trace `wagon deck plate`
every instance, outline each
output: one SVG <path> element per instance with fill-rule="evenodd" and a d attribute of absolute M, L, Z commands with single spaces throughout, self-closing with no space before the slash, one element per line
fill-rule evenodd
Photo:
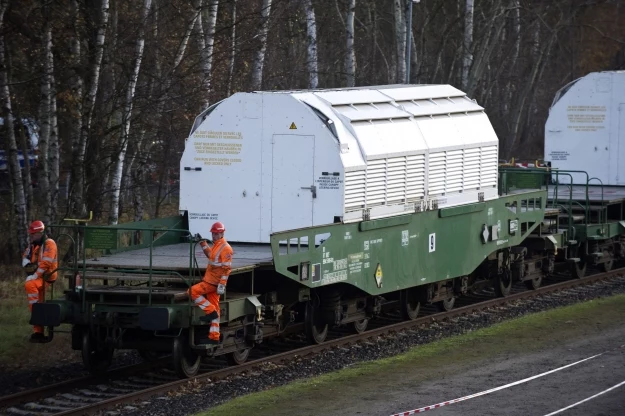
<path fill-rule="evenodd" d="M 135 250 L 116 253 L 86 260 L 86 267 L 108 267 L 130 269 L 134 268 L 141 269 L 146 269 L 150 267 L 150 252 L 149 247 Z M 188 243 L 177 244 L 155 247 L 152 251 L 152 269 L 160 270 L 185 271 L 189 269 L 190 264 Z M 271 245 L 231 244 L 234 251 L 232 269 L 233 273 L 255 268 L 265 264 L 272 264 L 272 258 Z M 198 244 L 195 248 L 195 255 L 200 269 L 205 269 L 207 265 L 207 259 Z"/>

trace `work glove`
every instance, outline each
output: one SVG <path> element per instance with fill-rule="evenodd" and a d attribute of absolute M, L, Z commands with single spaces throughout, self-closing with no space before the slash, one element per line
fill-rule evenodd
<path fill-rule="evenodd" d="M 223 284 L 219 283 L 217 289 L 217 294 L 219 295 L 223 295 L 225 291 L 225 287 L 227 287 Z"/>
<path fill-rule="evenodd" d="M 22 267 L 26 267 L 26 266 L 31 263 L 30 262 L 27 258 L 23 258 L 22 261 Z"/>
<path fill-rule="evenodd" d="M 33 275 L 29 275 L 26 279 L 26 283 L 27 282 L 38 278 L 37 274 L 31 274 Z"/>

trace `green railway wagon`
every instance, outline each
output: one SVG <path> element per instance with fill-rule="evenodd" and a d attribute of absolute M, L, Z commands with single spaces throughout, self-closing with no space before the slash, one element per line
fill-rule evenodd
<path fill-rule="evenodd" d="M 499 295 L 507 295 L 514 280 L 532 281 L 536 276 L 530 273 L 514 275 L 520 264 L 532 257 L 518 249 L 533 238 L 551 244 L 547 249 L 557 248 L 553 235 L 539 235 L 546 213 L 547 191 L 543 189 L 515 190 L 493 200 L 455 207 L 413 212 L 389 218 L 306 228 L 271 234 L 270 244 L 233 244 L 235 255 L 228 289 L 221 303 L 222 342 L 216 347 L 204 345 L 198 340 L 207 335 L 208 325 L 198 320 L 202 313 L 189 299 L 186 289 L 201 279 L 206 263 L 186 224 L 186 216 L 107 227 L 80 225 L 56 227 L 59 241 L 75 241 L 82 234 L 82 243 L 73 245 L 76 260 L 62 264 L 62 271 L 70 280 L 70 288 L 62 298 L 35 305 L 32 321 L 52 329 L 64 323 L 72 324 L 72 347 L 83 352 L 85 366 L 96 374 L 109 367 L 115 349 L 137 349 L 147 360 L 164 353 L 173 353 L 175 367 L 181 376 L 190 376 L 198 372 L 201 356 L 225 355 L 233 363 L 245 361 L 252 347 L 268 338 L 294 331 L 303 331 L 312 343 L 323 343 L 329 327 L 351 324 L 356 331 L 364 331 L 370 319 L 388 310 L 398 310 L 405 319 L 416 319 L 421 305 L 435 303 L 445 310 L 453 307 L 454 300 L 469 290 L 494 285 Z M 545 261 L 547 250 L 541 250 L 535 262 Z M 537 271 L 541 276 L 547 272 L 539 265 Z"/>
<path fill-rule="evenodd" d="M 48 327 L 49 338 L 60 324 L 72 325 L 72 348 L 82 351 L 86 367 L 95 373 L 106 370 L 115 349 L 136 349 L 148 360 L 158 353 L 171 353 L 176 371 L 184 377 L 196 374 L 202 356 L 226 355 L 232 363 L 244 361 L 255 344 L 292 332 L 304 333 L 311 343 L 322 343 L 332 326 L 352 326 L 355 331 L 364 331 L 370 319 L 389 311 L 410 320 L 416 318 L 422 304 L 435 304 L 444 309 L 452 308 L 457 297 L 484 287 L 493 287 L 498 295 L 508 294 L 514 281 L 524 281 L 529 287 L 538 287 L 542 278 L 553 272 L 557 254 L 569 237 L 557 228 L 559 209 L 547 208 L 547 187 L 520 171 L 498 171 L 498 140 L 482 107 L 450 85 L 395 85 L 331 90 L 239 93 L 210 107 L 196 118 L 180 162 L 180 216 L 103 228 L 83 224 L 57 228 L 58 241 L 73 242 L 71 260 L 61 263 L 62 272 L 70 279 L 70 288 L 62 298 L 34 306 L 32 323 Z M 232 272 L 221 304 L 221 336 L 218 346 L 204 344 L 210 326 L 199 319 L 203 314 L 188 297 L 188 288 L 201 280 L 207 261 L 192 235 L 206 234 L 215 220 L 226 224 L 226 237 L 234 249 Z"/>

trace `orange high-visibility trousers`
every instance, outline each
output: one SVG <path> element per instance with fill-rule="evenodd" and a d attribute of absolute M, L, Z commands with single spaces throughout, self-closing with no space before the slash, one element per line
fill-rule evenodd
<path fill-rule="evenodd" d="M 44 282 L 42 278 L 37 278 L 32 280 L 25 282 L 25 289 L 27 294 L 29 311 L 30 310 L 32 314 L 32 310 L 33 304 L 45 301 L 44 297 L 45 289 L 49 287 L 50 283 Z M 34 325 L 33 329 L 35 333 L 43 333 L 45 329 L 41 326 Z"/>
<path fill-rule="evenodd" d="M 217 312 L 219 316 L 211 321 L 209 333 L 209 339 L 216 341 L 219 341 L 220 334 L 219 321 L 220 312 L 219 303 L 220 295 L 217 294 L 217 287 L 204 281 L 192 286 L 189 290 L 190 297 L 204 312 L 207 315 L 215 311 Z"/>

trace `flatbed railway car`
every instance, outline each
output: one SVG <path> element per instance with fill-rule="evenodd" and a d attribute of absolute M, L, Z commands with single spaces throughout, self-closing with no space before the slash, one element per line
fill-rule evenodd
<path fill-rule="evenodd" d="M 334 90 L 240 93 L 214 105 L 196 118 L 181 160 L 180 215 L 170 218 L 106 227 L 85 224 L 53 227 L 57 240 L 73 241 L 74 258 L 60 266 L 71 282 L 63 298 L 35 305 L 31 322 L 48 327 L 49 336 L 59 324 L 72 324 L 72 348 L 82 351 L 85 365 L 94 374 L 106 370 L 116 349 L 135 349 L 148 359 L 159 353 L 171 353 L 176 371 L 182 376 L 196 375 L 202 357 L 224 355 L 234 364 L 246 360 L 251 348 L 269 338 L 292 332 L 303 333 L 311 343 L 323 343 L 331 326 L 348 326 L 359 332 L 365 331 L 369 320 L 392 309 L 406 319 L 416 319 L 422 304 L 435 304 L 442 309 L 452 309 L 456 298 L 470 291 L 492 286 L 498 295 L 506 296 L 516 280 L 536 289 L 558 266 L 578 265 L 583 259 L 572 256 L 573 228 L 562 228 L 562 208 L 548 205 L 550 171 L 498 168 L 498 140 L 482 108 L 458 89 L 444 86 L 384 86 Z M 187 289 L 201 278 L 207 263 L 193 235 L 207 232 L 212 221 L 225 222 L 227 238 L 234 249 L 232 272 L 221 303 L 221 339 L 217 346 L 204 344 L 209 326 L 198 319 L 204 314 L 188 298 Z"/>

